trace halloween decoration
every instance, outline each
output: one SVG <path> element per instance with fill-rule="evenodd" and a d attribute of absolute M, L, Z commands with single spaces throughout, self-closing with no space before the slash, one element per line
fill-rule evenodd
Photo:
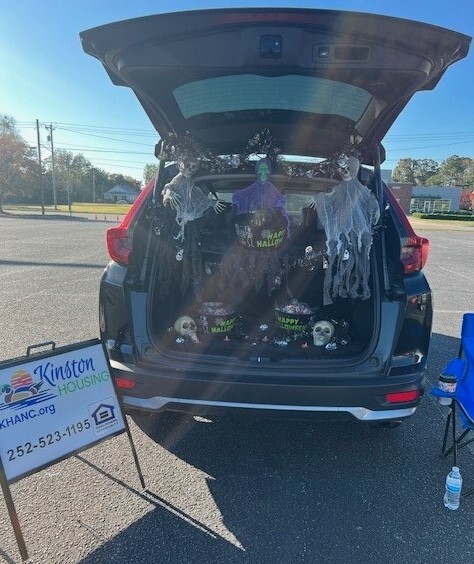
<path fill-rule="evenodd" d="M 357 178 L 360 165 L 358 159 L 352 156 L 341 155 L 338 161 L 339 171 L 343 182 L 334 187 L 330 192 L 317 194 L 309 205 L 316 209 L 320 221 L 324 228 L 326 235 L 327 265 L 324 281 L 323 294 L 323 305 L 332 304 L 335 297 L 368 299 L 371 295 L 368 282 L 370 271 L 370 262 L 369 257 L 372 244 L 372 229 L 380 217 L 380 209 L 376 199 L 369 189 L 360 183 Z"/>
<path fill-rule="evenodd" d="M 197 327 L 195 321 L 189 316 L 181 316 L 175 321 L 174 326 L 175 331 L 185 338 L 190 340 L 195 343 L 199 342 L 196 331 Z"/>
<path fill-rule="evenodd" d="M 315 323 L 313 329 L 313 339 L 314 345 L 319 347 L 326 346 L 331 340 L 334 334 L 335 329 L 333 324 L 329 321 L 324 320 L 320 320 Z"/>
<path fill-rule="evenodd" d="M 200 308 L 198 322 L 200 326 L 205 334 L 224 334 L 229 333 L 234 329 L 237 317 L 232 307 L 220 302 L 204 302 Z"/>
<path fill-rule="evenodd" d="M 295 299 L 283 306 L 275 308 L 278 327 L 288 333 L 301 333 L 305 332 L 311 317 L 314 313 L 316 311 L 307 304 L 302 303 Z"/>
<path fill-rule="evenodd" d="M 157 206 L 157 215 L 160 219 L 159 239 L 158 244 L 161 260 L 158 268 L 157 277 L 161 295 L 168 296 L 175 294 L 177 288 L 182 295 L 198 298 L 202 288 L 202 283 L 204 274 L 211 271 L 208 264 L 205 271 L 199 244 L 202 232 L 206 224 L 216 217 L 212 210 L 218 214 L 226 209 L 226 205 L 219 200 L 211 199 L 194 183 L 193 178 L 199 167 L 199 160 L 190 157 L 186 160 L 182 159 L 178 162 L 179 173 L 170 180 L 164 187 L 162 191 L 162 206 Z"/>
<path fill-rule="evenodd" d="M 289 220 L 285 208 L 286 198 L 269 180 L 272 168 L 270 160 L 265 158 L 258 161 L 256 167 L 257 180 L 250 185 L 234 194 L 232 200 L 235 217 L 235 229 L 239 245 L 235 248 L 229 270 L 231 281 L 236 288 L 246 288 L 253 284 L 258 292 L 265 283 L 269 292 L 274 289 L 276 281 L 281 281 L 281 267 L 280 260 L 289 236 Z"/>
<path fill-rule="evenodd" d="M 176 212 L 176 222 L 179 227 L 179 231 L 175 239 L 182 243 L 185 237 L 185 228 L 187 223 L 202 217 L 208 209 L 213 208 L 216 213 L 222 212 L 225 208 L 224 202 L 209 199 L 198 186 L 193 183 L 192 178 L 199 168 L 199 163 L 196 161 L 179 161 L 179 168 L 180 172 L 164 187 L 162 194 L 164 207 L 168 205 Z"/>

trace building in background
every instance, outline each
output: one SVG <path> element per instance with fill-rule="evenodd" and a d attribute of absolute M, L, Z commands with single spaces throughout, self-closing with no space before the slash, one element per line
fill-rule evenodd
<path fill-rule="evenodd" d="M 447 211 L 458 212 L 460 205 L 462 187 L 427 186 L 413 186 L 412 195 L 410 206 L 410 213 L 416 212 L 433 213 Z"/>
<path fill-rule="evenodd" d="M 115 203 L 120 201 L 124 201 L 128 203 L 133 203 L 136 199 L 140 191 L 132 186 L 126 185 L 117 185 L 103 193 L 104 202 L 111 202 Z"/>

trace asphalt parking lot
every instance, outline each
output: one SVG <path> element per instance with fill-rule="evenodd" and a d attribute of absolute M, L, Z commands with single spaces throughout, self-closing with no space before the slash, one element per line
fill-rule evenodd
<path fill-rule="evenodd" d="M 142 491 L 124 434 L 18 482 L 11 487 L 29 552 L 35 562 L 62 563 L 174 563 L 269 562 L 382 563 L 471 562 L 474 558 L 474 497 L 463 500 L 459 510 L 453 513 L 443 507 L 444 479 L 450 464 L 439 456 L 446 411 L 427 394 L 416 414 L 395 431 L 376 431 L 356 423 L 324 423 L 246 419 L 196 420 L 182 419 L 157 426 L 146 420 L 129 420 L 148 490 Z M 0 217 L 1 360 L 21 355 L 29 344 L 54 339 L 59 346 L 97 337 L 98 282 L 107 259 L 103 235 L 109 224 L 104 222 Z M 462 313 L 474 310 L 474 229 L 427 229 L 423 225 L 416 228 L 432 242 L 426 273 L 434 292 L 435 312 L 428 378 L 433 383 L 447 360 L 457 354 Z M 0 502 L 0 560 L 8 563 L 21 562 L 6 507 Z M 474 452 L 465 450 L 459 460 L 466 487 L 474 487 Z"/>

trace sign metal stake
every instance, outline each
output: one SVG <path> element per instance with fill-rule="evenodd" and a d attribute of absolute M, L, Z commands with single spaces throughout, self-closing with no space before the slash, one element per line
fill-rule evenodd
<path fill-rule="evenodd" d="M 24 563 L 25 562 L 29 561 L 29 556 L 23 535 L 18 517 L 6 476 L 2 460 L 0 455 L 0 481 L 3 494 L 14 532 L 21 557 Z"/>

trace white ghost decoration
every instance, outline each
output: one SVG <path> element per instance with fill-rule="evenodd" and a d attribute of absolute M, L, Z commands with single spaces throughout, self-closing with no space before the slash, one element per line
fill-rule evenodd
<path fill-rule="evenodd" d="M 199 342 L 196 331 L 197 329 L 195 321 L 191 317 L 187 316 L 181 316 L 175 321 L 174 326 L 175 331 L 182 336 L 190 339 L 191 341 L 196 343 Z"/>
<path fill-rule="evenodd" d="M 313 329 L 313 340 L 315 346 L 323 346 L 327 345 L 332 338 L 334 334 L 334 326 L 331 322 L 324 320 L 320 320 L 315 323 Z"/>

